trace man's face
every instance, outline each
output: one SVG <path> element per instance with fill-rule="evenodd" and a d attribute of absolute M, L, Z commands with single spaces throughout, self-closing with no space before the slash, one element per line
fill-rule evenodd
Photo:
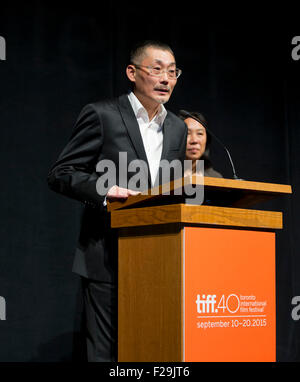
<path fill-rule="evenodd" d="M 147 67 L 148 66 L 159 69 L 166 70 L 176 69 L 175 57 L 168 51 L 150 47 L 146 49 L 145 54 L 142 60 L 136 64 L 140 67 L 138 68 L 133 65 L 129 65 L 127 68 L 127 77 L 135 84 L 134 91 L 135 94 L 140 100 L 152 105 L 163 104 L 168 101 L 176 84 L 177 80 L 176 78 L 169 78 L 167 73 L 163 72 L 160 76 L 156 76 L 150 73 Z"/>

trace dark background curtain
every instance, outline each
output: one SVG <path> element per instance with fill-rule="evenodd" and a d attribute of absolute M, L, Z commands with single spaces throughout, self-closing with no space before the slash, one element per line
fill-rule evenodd
<path fill-rule="evenodd" d="M 263 16 L 260 9 L 236 9 L 234 14 L 218 8 L 206 12 L 201 4 L 195 9 L 185 4 L 140 4 L 132 7 L 111 2 L 65 6 L 47 6 L 39 2 L 22 4 L 0 5 L 0 35 L 6 39 L 6 61 L 0 61 L 0 152 L 1 164 L 0 295 L 6 298 L 7 319 L 0 322 L 0 362 L 26 362 L 71 361 L 84 360 L 84 346 L 81 339 L 81 299 L 79 278 L 71 272 L 73 256 L 79 230 L 81 207 L 79 203 L 51 192 L 46 183 L 47 172 L 67 142 L 78 114 L 85 104 L 124 93 L 128 88 L 125 72 L 129 50 L 134 42 L 146 39 L 158 39 L 170 44 L 175 52 L 178 66 L 184 71 L 166 108 L 176 113 L 180 108 L 201 112 L 207 117 L 210 127 L 230 149 L 239 176 L 246 180 L 291 184 L 293 188 L 293 195 L 275 200 L 259 207 L 284 212 L 284 229 L 277 234 L 277 361 L 300 361 L 300 321 L 294 321 L 291 316 L 291 298 L 300 294 L 300 236 L 298 232 L 300 205 L 299 183 L 300 137 L 300 61 L 293 61 L 291 55 L 293 36 L 300 35 L 300 27 L 292 19 L 293 9 L 288 10 L 289 18 L 283 12 L 275 14 L 271 9 Z M 212 150 L 214 167 L 227 177 L 231 177 L 230 165 L 222 149 L 214 143 Z"/>

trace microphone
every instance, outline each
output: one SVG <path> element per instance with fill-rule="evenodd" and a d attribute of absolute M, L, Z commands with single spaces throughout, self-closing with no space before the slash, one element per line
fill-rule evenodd
<path fill-rule="evenodd" d="M 180 110 L 180 114 L 185 117 L 194 119 L 202 125 L 204 125 L 205 128 L 210 134 L 223 148 L 226 152 L 230 161 L 232 169 L 233 175 L 233 179 L 239 180 L 243 180 L 237 176 L 233 162 L 229 151 L 227 148 L 215 134 L 210 130 L 208 128 L 205 124 L 196 117 L 184 110 Z"/>

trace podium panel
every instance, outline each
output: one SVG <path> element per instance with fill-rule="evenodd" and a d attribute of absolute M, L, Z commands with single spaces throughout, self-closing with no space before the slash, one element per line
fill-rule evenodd
<path fill-rule="evenodd" d="M 184 326 L 184 361 L 191 362 L 195 361 L 234 362 L 275 362 L 276 358 L 275 255 L 275 233 L 269 232 L 201 227 L 184 227 Z"/>
<path fill-rule="evenodd" d="M 182 316 L 183 309 L 182 304 L 182 227 L 178 224 L 149 227 L 135 227 L 122 229 L 119 233 L 119 270 L 118 293 L 118 362 L 179 362 L 183 360 L 182 351 L 183 347 L 182 342 L 183 329 Z"/>

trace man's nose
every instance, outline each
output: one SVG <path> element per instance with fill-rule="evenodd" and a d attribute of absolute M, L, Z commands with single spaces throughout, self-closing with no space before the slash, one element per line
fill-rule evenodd
<path fill-rule="evenodd" d="M 161 74 L 160 78 L 160 82 L 167 83 L 169 82 L 169 78 L 167 72 L 165 71 Z"/>

